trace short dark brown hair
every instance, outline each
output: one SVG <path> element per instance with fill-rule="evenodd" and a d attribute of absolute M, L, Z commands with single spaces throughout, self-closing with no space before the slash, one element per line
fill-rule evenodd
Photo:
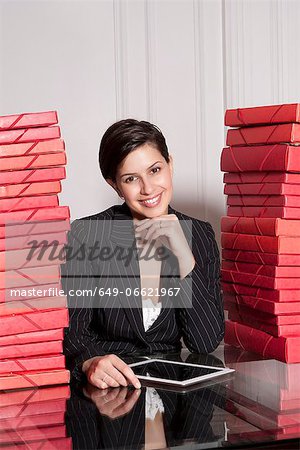
<path fill-rule="evenodd" d="M 99 164 L 102 175 L 106 179 L 116 180 L 117 169 L 119 165 L 127 156 L 131 152 L 141 145 L 148 143 L 156 147 L 168 163 L 170 159 L 168 149 L 165 139 L 161 131 L 157 126 L 146 121 L 140 121 L 133 119 L 126 119 L 117 122 L 110 126 L 104 134 L 101 140 L 99 152 Z"/>

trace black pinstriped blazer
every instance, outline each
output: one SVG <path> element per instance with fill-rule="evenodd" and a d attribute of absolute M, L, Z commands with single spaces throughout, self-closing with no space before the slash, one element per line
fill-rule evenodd
<path fill-rule="evenodd" d="M 224 315 L 219 280 L 220 263 L 218 250 L 211 225 L 178 212 L 169 206 L 168 213 L 176 215 L 191 246 L 196 263 L 192 272 L 182 281 L 178 276 L 179 271 L 177 259 L 169 250 L 168 258 L 162 260 L 160 287 L 175 287 L 180 288 L 178 297 L 163 297 L 163 307 L 160 314 L 148 331 L 144 331 L 141 304 L 141 296 L 125 295 L 126 289 L 140 288 L 140 276 L 138 258 L 132 258 L 129 264 L 115 255 L 104 262 L 96 258 L 87 259 L 83 257 L 82 247 L 86 249 L 98 244 L 98 249 L 107 246 L 115 250 L 133 248 L 134 254 L 136 250 L 132 217 L 128 207 L 125 203 L 110 208 L 98 214 L 74 221 L 69 236 L 68 244 L 73 254 L 77 252 L 77 257 L 68 256 L 66 265 L 62 267 L 62 285 L 68 297 L 70 316 L 70 324 L 65 333 L 64 352 L 67 358 L 67 364 L 76 379 L 82 376 L 80 368 L 84 361 L 94 356 L 112 353 L 119 355 L 138 354 L 152 354 L 156 352 L 166 352 L 179 351 L 181 347 L 181 337 L 190 351 L 200 353 L 210 353 L 217 347 L 224 335 Z M 93 294 L 99 287 L 103 287 L 103 291 L 116 286 L 124 294 L 99 296 Z M 68 294 L 78 289 L 87 291 L 85 296 L 72 296 Z"/>

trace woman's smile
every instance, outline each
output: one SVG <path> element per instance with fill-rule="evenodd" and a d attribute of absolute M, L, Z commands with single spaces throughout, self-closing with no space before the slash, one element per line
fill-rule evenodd
<path fill-rule="evenodd" d="M 142 204 L 148 208 L 152 208 L 158 206 L 161 200 L 162 194 L 164 193 L 160 193 L 160 194 L 156 196 L 149 199 L 139 201 L 142 203 Z"/>

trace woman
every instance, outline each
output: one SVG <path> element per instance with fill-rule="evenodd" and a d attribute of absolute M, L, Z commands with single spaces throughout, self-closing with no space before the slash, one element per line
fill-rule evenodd
<path fill-rule="evenodd" d="M 104 178 L 125 202 L 121 206 L 116 205 L 98 214 L 74 221 L 69 238 L 69 250 L 63 274 L 63 285 L 69 300 L 70 316 L 70 326 L 66 333 L 64 344 L 68 363 L 73 375 L 79 379 L 84 373 L 90 383 L 99 388 L 133 385 L 138 388 L 140 384 L 130 368 L 121 358 L 127 355 L 145 355 L 157 352 L 178 352 L 181 347 L 181 337 L 190 351 L 200 353 L 208 353 L 214 350 L 223 338 L 224 330 L 224 318 L 219 283 L 219 255 L 212 228 L 208 223 L 189 217 L 175 210 L 169 205 L 172 197 L 173 160 L 168 151 L 164 136 L 156 126 L 145 121 L 128 119 L 117 122 L 106 131 L 100 144 L 99 161 L 101 171 Z M 85 296 L 74 296 L 74 292 L 85 292 Z"/>

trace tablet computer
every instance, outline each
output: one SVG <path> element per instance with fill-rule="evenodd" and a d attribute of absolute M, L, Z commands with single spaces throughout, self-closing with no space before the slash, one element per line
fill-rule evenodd
<path fill-rule="evenodd" d="M 177 386 L 187 386 L 204 381 L 208 381 L 217 377 L 234 372 L 234 369 L 188 363 L 157 359 L 146 359 L 148 360 L 129 364 L 129 365 L 137 377 L 141 380 L 152 381 L 156 383 L 160 383 Z"/>

